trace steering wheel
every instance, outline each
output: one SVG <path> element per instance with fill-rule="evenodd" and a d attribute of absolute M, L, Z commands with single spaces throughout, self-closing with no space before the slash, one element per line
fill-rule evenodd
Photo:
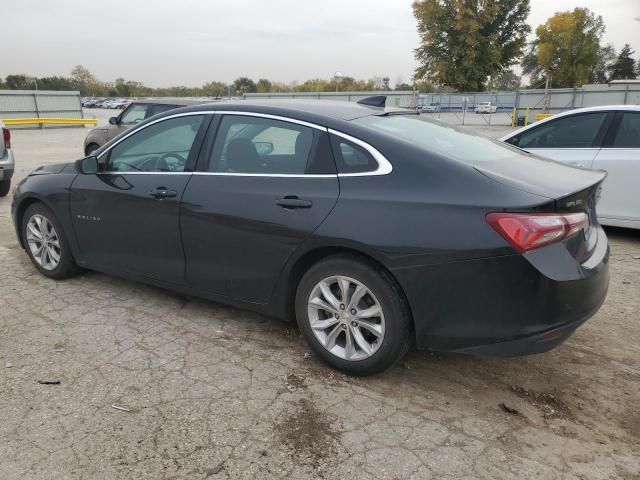
<path fill-rule="evenodd" d="M 183 170 L 186 163 L 186 158 L 177 153 L 170 152 L 162 155 L 156 160 L 156 170 L 161 171 L 167 171 L 172 172 L 180 170 L 176 167 L 181 167 Z M 171 158 L 178 160 L 178 162 L 168 162 L 166 161 Z"/>

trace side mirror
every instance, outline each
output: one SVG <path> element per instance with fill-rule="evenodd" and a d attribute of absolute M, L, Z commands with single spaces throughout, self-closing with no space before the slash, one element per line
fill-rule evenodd
<path fill-rule="evenodd" d="M 118 124 L 118 120 L 117 117 L 110 117 L 109 120 L 109 124 L 113 125 L 117 125 Z"/>
<path fill-rule="evenodd" d="M 272 153 L 274 149 L 273 143 L 269 142 L 256 142 L 254 145 L 257 153 L 262 156 L 263 155 L 268 155 Z"/>
<path fill-rule="evenodd" d="M 86 175 L 98 173 L 99 168 L 98 167 L 98 161 L 97 157 L 92 155 L 80 160 L 78 166 L 81 173 Z"/>

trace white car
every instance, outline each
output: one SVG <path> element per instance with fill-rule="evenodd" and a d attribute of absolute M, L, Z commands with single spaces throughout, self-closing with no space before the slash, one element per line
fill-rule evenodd
<path fill-rule="evenodd" d="M 603 185 L 600 201 L 597 206 L 598 218 L 601 224 L 605 225 L 640 229 L 640 105 L 622 105 L 620 106 L 603 106 L 583 108 L 564 112 L 535 123 L 504 136 L 500 140 L 516 146 L 534 154 L 572 165 L 587 168 L 604 170 L 609 173 Z"/>
<path fill-rule="evenodd" d="M 475 108 L 475 112 L 476 114 L 483 113 L 496 113 L 497 111 L 497 105 L 494 105 L 490 102 L 480 102 Z"/>
<path fill-rule="evenodd" d="M 15 161 L 13 152 L 11 148 L 11 135 L 9 130 L 0 120 L 0 197 L 6 196 L 9 192 L 11 184 L 11 179 L 15 170 Z"/>

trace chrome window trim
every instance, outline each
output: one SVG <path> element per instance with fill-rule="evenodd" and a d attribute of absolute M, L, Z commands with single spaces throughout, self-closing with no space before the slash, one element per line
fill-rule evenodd
<path fill-rule="evenodd" d="M 352 173 L 318 174 L 272 174 L 192 171 L 184 172 L 145 172 L 111 171 L 99 172 L 99 174 L 132 175 L 150 174 L 161 175 L 173 174 L 194 175 L 240 176 L 245 177 L 304 178 L 330 178 L 371 176 L 386 175 L 392 172 L 393 168 L 391 164 L 376 148 L 357 138 L 339 131 L 308 122 L 286 117 L 275 115 L 252 112 L 234 111 L 223 111 L 205 110 L 174 114 L 152 121 L 140 128 L 128 133 L 100 154 L 97 158 L 101 158 L 122 142 L 134 134 L 160 122 L 185 116 L 206 115 L 230 115 L 254 117 L 271 119 L 296 124 L 319 130 L 327 133 L 336 135 L 364 148 L 374 159 L 379 166 L 375 171 Z"/>
<path fill-rule="evenodd" d="M 112 145 L 98 156 L 97 155 L 98 160 L 122 142 L 134 134 L 160 122 L 175 118 L 187 116 L 204 115 L 215 114 L 215 111 L 199 111 L 195 112 L 189 112 L 176 114 L 158 119 L 148 123 L 141 128 L 140 128 L 128 133 Z M 151 172 L 136 172 L 139 173 L 153 173 Z M 170 173 L 168 172 L 155 172 L 158 173 Z M 114 171 L 114 173 L 123 173 L 121 172 Z M 110 172 L 100 172 L 103 173 L 112 173 Z"/>
<path fill-rule="evenodd" d="M 338 177 L 350 177 L 369 176 L 386 175 L 392 172 L 393 168 L 391 163 L 376 149 L 367 143 L 359 139 L 338 131 L 332 129 L 328 129 L 328 132 L 345 139 L 365 149 L 370 154 L 378 164 L 378 168 L 374 171 L 353 173 L 339 173 Z"/>
<path fill-rule="evenodd" d="M 259 113 L 252 112 L 234 111 L 218 111 L 216 113 L 222 116 L 226 115 L 243 116 L 271 119 L 300 125 L 326 132 L 328 131 L 327 127 L 324 127 L 313 123 L 276 115 Z"/>

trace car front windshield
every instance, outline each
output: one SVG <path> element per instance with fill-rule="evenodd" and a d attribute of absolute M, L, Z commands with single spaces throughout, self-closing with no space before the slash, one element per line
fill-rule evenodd
<path fill-rule="evenodd" d="M 355 123 L 363 124 L 428 150 L 469 164 L 484 163 L 505 159 L 520 154 L 526 154 L 521 150 L 481 135 L 468 132 L 441 122 L 419 115 L 392 115 L 388 116 L 368 116 L 354 120 Z"/>

